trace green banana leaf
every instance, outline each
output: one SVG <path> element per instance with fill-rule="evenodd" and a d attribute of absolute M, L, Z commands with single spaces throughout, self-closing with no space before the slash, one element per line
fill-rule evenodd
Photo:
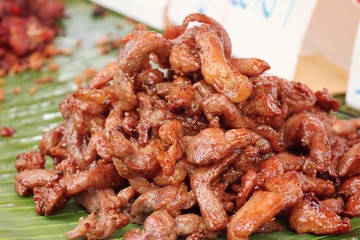
<path fill-rule="evenodd" d="M 65 209 L 52 216 L 44 217 L 36 214 L 32 197 L 18 197 L 14 191 L 15 159 L 20 152 L 36 149 L 43 131 L 52 128 L 63 120 L 58 110 L 58 105 L 66 95 L 76 90 L 75 78 L 87 68 L 100 69 L 107 63 L 116 59 L 117 55 L 117 50 L 104 55 L 99 52 L 95 46 L 98 41 L 105 36 L 114 37 L 119 37 L 131 31 L 135 23 L 123 16 L 112 13 L 105 17 L 97 18 L 91 17 L 92 5 L 85 1 L 67 1 L 67 17 L 63 22 L 65 32 L 64 36 L 57 37 L 56 44 L 60 47 L 68 47 L 73 49 L 73 54 L 69 56 L 58 56 L 50 61 L 58 64 L 59 70 L 55 73 L 51 73 L 45 70 L 37 71 L 28 71 L 23 73 L 5 77 L 5 83 L 0 86 L 5 92 L 5 100 L 0 103 L 0 127 L 6 126 L 15 129 L 16 133 L 12 137 L 0 138 L 0 239 L 66 239 L 65 232 L 70 230 L 76 226 L 80 217 L 88 216 L 85 210 L 72 201 L 69 202 Z M 254 234 L 249 239 L 360 239 L 360 218 L 351 219 L 353 228 L 348 234 L 332 236 L 298 235 L 289 230 L 281 231 L 269 234 Z M 124 233 L 128 230 L 139 226 L 131 224 L 116 232 L 112 239 L 121 239 Z M 45 76 L 53 77 L 54 81 L 47 84 L 37 85 L 32 81 Z M 353 111 L 349 116 L 346 109 L 337 114 L 341 117 L 352 117 Z M 22 91 L 18 94 L 12 94 L 13 89 L 21 85 Z M 28 92 L 35 84 L 38 89 L 33 95 Z M 79 40 L 83 43 L 80 47 L 76 44 Z"/>

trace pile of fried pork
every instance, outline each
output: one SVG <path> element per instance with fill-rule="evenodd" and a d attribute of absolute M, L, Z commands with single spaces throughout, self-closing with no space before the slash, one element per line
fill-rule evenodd
<path fill-rule="evenodd" d="M 117 230 L 130 223 L 143 224 L 143 229 L 132 229 L 125 234 L 124 239 L 176 239 L 181 236 L 190 239 L 213 239 L 220 235 L 231 239 L 247 239 L 251 233 L 266 233 L 283 229 L 288 225 L 297 233 L 311 233 L 323 235 L 347 233 L 351 227 L 349 218 L 360 216 L 360 146 L 359 136 L 360 119 L 336 120 L 332 112 L 338 110 L 340 104 L 325 90 L 314 92 L 303 84 L 264 74 L 270 67 L 265 61 L 254 58 L 234 58 L 231 54 L 231 42 L 227 33 L 219 23 L 204 14 L 191 14 L 178 26 L 168 27 L 163 34 L 148 30 L 144 25 L 139 25 L 123 39 L 125 44 L 120 50 L 117 61 L 110 63 L 93 78 L 86 88 L 79 88 L 58 106 L 65 121 L 43 134 L 38 150 L 19 154 L 16 163 L 15 190 L 21 196 L 33 195 L 37 214 L 48 216 L 64 208 L 71 197 L 90 213 L 86 218 L 81 218 L 77 227 L 65 234 L 70 240 L 83 236 L 89 239 L 101 239 L 109 237 Z M 45 156 L 51 157 L 54 167 L 45 170 Z M 199 23 L 188 27 L 191 22 Z"/>

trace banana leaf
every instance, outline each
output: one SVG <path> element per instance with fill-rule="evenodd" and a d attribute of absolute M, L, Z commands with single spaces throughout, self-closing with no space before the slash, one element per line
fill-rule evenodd
<path fill-rule="evenodd" d="M 78 222 L 79 218 L 87 216 L 86 211 L 71 200 L 66 208 L 52 216 L 44 217 L 36 214 L 32 197 L 18 197 L 14 190 L 14 176 L 16 171 L 14 165 L 16 157 L 19 153 L 37 148 L 42 132 L 55 126 L 63 120 L 58 110 L 58 105 L 66 95 L 72 93 L 76 88 L 75 78 L 87 68 L 100 69 L 107 63 L 116 59 L 117 55 L 117 49 L 105 55 L 100 53 L 96 48 L 96 44 L 102 37 L 120 37 L 131 31 L 136 23 L 123 16 L 112 13 L 105 17 L 92 17 L 92 5 L 85 1 L 66 1 L 67 7 L 66 13 L 67 17 L 62 22 L 65 34 L 56 38 L 56 44 L 61 48 L 72 48 L 74 53 L 70 56 L 59 56 L 48 61 L 58 64 L 59 68 L 56 73 L 47 71 L 45 66 L 43 70 L 37 71 L 29 71 L 5 77 L 5 81 L 0 87 L 5 93 L 5 100 L 0 103 L 0 127 L 6 126 L 15 129 L 16 133 L 12 137 L 0 138 L 0 239 L 66 239 L 64 232 L 71 230 Z M 360 233 L 360 217 L 351 220 L 353 226 L 351 231 L 345 234 L 332 236 L 298 235 L 289 230 L 285 230 L 269 234 L 253 234 L 249 239 L 359 239 Z M 130 224 L 117 232 L 111 239 L 121 239 L 124 233 L 139 225 Z M 34 80 L 45 76 L 53 77 L 54 81 L 47 84 L 35 85 Z M 351 117 L 355 113 L 347 114 L 346 109 L 339 113 L 339 117 Z M 17 94 L 12 93 L 16 87 L 21 87 L 21 92 Z M 37 91 L 32 94 L 28 92 L 36 85 Z M 80 46 L 76 45 L 79 41 L 83 42 Z"/>

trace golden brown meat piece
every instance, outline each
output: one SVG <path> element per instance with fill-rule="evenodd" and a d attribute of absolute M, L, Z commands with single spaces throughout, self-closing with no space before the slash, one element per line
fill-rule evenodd
<path fill-rule="evenodd" d="M 40 187 L 48 185 L 51 185 L 51 183 L 55 182 L 61 177 L 61 173 L 60 176 L 56 171 L 52 170 L 42 169 L 34 169 L 30 170 L 25 170 L 20 172 L 15 175 L 15 191 L 21 196 L 26 196 L 30 194 L 35 187 Z"/>
<path fill-rule="evenodd" d="M 261 118 L 268 119 L 275 118 L 279 116 L 283 113 L 282 110 L 279 105 L 278 101 L 269 93 L 261 93 L 263 94 L 258 94 L 251 99 L 251 101 L 247 102 L 243 107 L 243 111 L 249 116 L 253 117 L 254 118 Z"/>
<path fill-rule="evenodd" d="M 189 240 L 194 239 L 213 239 L 217 236 L 216 232 L 210 232 L 206 230 L 206 227 L 202 219 L 199 215 L 189 213 L 191 214 L 186 214 L 180 215 L 174 218 L 175 222 L 175 227 L 174 231 L 177 237 L 185 237 Z"/>
<path fill-rule="evenodd" d="M 319 200 L 315 198 L 313 194 L 306 194 L 301 202 L 295 206 L 290 210 L 290 214 L 289 219 L 290 225 L 296 232 L 300 234 L 305 233 L 312 233 L 325 235 L 328 234 L 340 234 L 348 231 L 351 227 L 350 222 L 348 218 L 343 219 L 324 205 L 321 204 Z"/>
<path fill-rule="evenodd" d="M 356 134 L 358 134 L 358 132 L 360 128 L 360 118 L 356 118 L 354 119 L 338 119 L 332 127 L 336 134 L 340 136 L 350 136 Z"/>
<path fill-rule="evenodd" d="M 134 86 L 137 92 L 138 91 L 143 91 L 150 95 L 154 94 L 156 90 L 156 84 L 162 83 L 165 80 L 164 75 L 159 69 L 149 68 L 142 71 L 135 77 L 134 82 Z"/>
<path fill-rule="evenodd" d="M 352 195 L 347 199 L 344 212 L 343 211 L 343 215 L 350 217 L 360 217 L 360 189 L 358 192 L 353 195 Z"/>
<path fill-rule="evenodd" d="M 337 167 L 338 173 L 340 177 L 359 175 L 360 173 L 360 143 L 359 143 L 355 145 L 347 152 L 344 155 L 340 160 Z"/>
<path fill-rule="evenodd" d="M 161 209 L 165 209 L 167 205 L 174 201 L 178 190 L 178 188 L 174 186 L 165 187 L 146 192 L 140 195 L 131 206 L 130 216 L 139 218 L 139 216 L 143 216 L 142 221 L 151 213 Z"/>
<path fill-rule="evenodd" d="M 225 133 L 221 129 L 215 128 L 207 128 L 196 135 L 190 138 L 186 139 L 185 149 L 185 153 L 187 157 L 187 161 L 200 165 L 204 165 L 220 161 L 223 157 L 229 153 L 230 149 L 225 137 Z"/>
<path fill-rule="evenodd" d="M 228 63 L 222 51 L 222 47 L 216 34 L 212 32 L 211 28 L 209 29 L 204 27 L 200 29 L 195 38 L 196 44 L 200 49 L 201 71 L 206 82 L 213 85 L 217 92 L 222 93 L 235 103 L 243 102 L 248 98 L 251 93 L 251 84 L 248 78 L 233 67 Z"/>
<path fill-rule="evenodd" d="M 278 175 L 270 178 L 267 178 L 265 182 L 265 187 L 268 191 L 281 193 L 284 195 L 284 199 L 282 201 L 285 206 L 290 207 L 298 203 L 303 197 L 304 196 L 302 188 L 301 183 L 298 178 L 297 172 L 293 171 L 289 171 L 282 175 Z"/>
<path fill-rule="evenodd" d="M 184 110 L 190 107 L 191 103 L 194 98 L 195 92 L 190 81 L 183 77 L 179 76 L 174 79 L 174 80 L 171 85 L 168 96 L 167 95 L 168 106 L 170 111 L 177 111 Z"/>
<path fill-rule="evenodd" d="M 142 30 L 135 30 L 127 43 L 119 53 L 118 62 L 119 70 L 115 73 L 114 86 L 115 94 L 122 104 L 121 109 L 127 111 L 133 109 L 137 104 L 137 100 L 134 88 L 133 78 L 135 73 L 147 67 L 149 63 L 149 55 L 152 53 L 156 53 L 160 60 L 159 64 L 164 65 L 169 65 L 166 60 L 170 53 L 170 44 L 161 34 L 141 29 Z"/>
<path fill-rule="evenodd" d="M 67 154 L 66 150 L 63 145 L 62 147 L 63 140 L 63 136 L 66 125 L 62 123 L 50 130 L 43 133 L 42 138 L 39 144 L 39 152 L 44 155 L 48 155 L 55 158 L 65 159 L 68 154 Z"/>
<path fill-rule="evenodd" d="M 345 206 L 343 199 L 340 197 L 336 197 L 338 198 L 330 198 L 320 201 L 322 205 L 326 206 L 328 208 L 332 211 L 339 215 L 344 211 L 344 204 Z"/>
<path fill-rule="evenodd" d="M 346 201 L 345 209 L 343 213 L 345 215 L 351 217 L 356 217 L 360 216 L 359 202 L 360 196 L 360 176 L 354 176 L 347 179 L 341 183 L 337 190 L 337 193 L 344 197 Z"/>
<path fill-rule="evenodd" d="M 175 222 L 172 216 L 165 210 L 158 210 L 150 215 L 144 222 L 144 230 L 136 229 L 131 230 L 124 235 L 124 240 L 155 239 L 166 239 L 173 240 L 177 239 L 174 232 L 175 226 Z"/>
<path fill-rule="evenodd" d="M 298 171 L 301 170 L 304 162 L 304 158 L 303 157 L 294 155 L 289 153 L 283 152 L 284 153 L 279 153 L 273 156 L 268 158 L 259 165 L 258 171 L 257 184 L 261 186 L 264 182 L 266 178 L 277 176 L 289 171 L 294 170 Z"/>
<path fill-rule="evenodd" d="M 227 239 L 231 240 L 240 239 L 248 239 L 248 236 L 255 231 L 264 224 L 270 220 L 281 210 L 286 206 L 284 203 L 284 195 L 280 193 L 275 192 L 261 191 L 255 191 L 251 196 L 247 202 L 231 217 L 228 227 L 227 232 Z"/>
<path fill-rule="evenodd" d="M 283 100 L 284 102 L 287 106 L 289 115 L 313 108 L 316 102 L 316 98 L 314 94 L 309 87 L 299 82 L 295 82 L 289 81 L 291 82 L 283 82 L 280 84 L 288 85 L 288 90 L 289 92 L 285 95 Z"/>
<path fill-rule="evenodd" d="M 17 156 L 15 166 L 18 172 L 20 172 L 27 169 L 27 170 L 38 169 L 43 169 L 45 164 L 45 160 L 44 155 L 36 151 L 29 151 L 31 152 L 26 152 L 22 153 Z"/>
<path fill-rule="evenodd" d="M 88 212 L 92 214 L 86 218 L 81 218 L 79 224 L 72 230 L 66 233 L 66 236 L 70 239 L 74 239 L 83 236 L 87 237 L 87 239 L 101 239 L 109 237 L 118 229 L 123 227 L 129 223 L 129 219 L 121 213 L 117 212 L 122 203 L 111 188 L 104 189 L 98 189 L 90 191 L 84 191 L 77 195 L 75 199 L 77 203 L 78 203 L 85 207 Z"/>
<path fill-rule="evenodd" d="M 53 214 L 58 211 L 62 210 L 66 205 L 69 200 L 69 198 L 64 195 L 66 191 L 66 189 L 58 184 L 56 183 L 50 187 L 46 186 L 35 187 L 33 191 L 34 194 L 33 197 L 36 212 L 40 215 L 48 216 Z"/>
<path fill-rule="evenodd" d="M 240 209 L 245 203 L 248 198 L 255 187 L 256 185 L 256 181 L 257 175 L 253 170 L 249 170 L 242 176 L 241 181 L 241 188 L 237 195 L 236 202 L 236 210 Z"/>
<path fill-rule="evenodd" d="M 255 145 L 261 138 L 255 133 L 245 128 L 235 129 L 230 130 L 225 133 L 221 129 L 217 128 L 207 128 L 196 135 L 192 137 L 188 137 L 184 139 L 185 144 L 185 153 L 187 157 L 187 161 L 194 163 L 198 165 L 206 165 L 212 163 L 218 162 L 228 154 L 232 150 L 245 148 L 248 145 Z"/>
<path fill-rule="evenodd" d="M 339 109 L 340 105 L 339 101 L 334 98 L 325 87 L 322 91 L 317 91 L 315 92 L 316 100 L 316 106 L 317 106 L 323 109 L 328 112 L 332 111 L 336 111 Z"/>
<path fill-rule="evenodd" d="M 95 75 L 89 83 L 88 86 L 90 88 L 99 88 L 103 86 L 113 79 L 117 65 L 117 61 L 116 61 L 109 63 L 99 72 Z"/>
<path fill-rule="evenodd" d="M 172 69 L 177 73 L 187 74 L 192 72 L 196 72 L 200 70 L 201 66 L 200 59 L 198 54 L 198 50 L 195 44 L 195 34 L 198 28 L 192 28 L 192 30 L 187 31 L 182 34 L 172 41 L 174 41 L 174 45 L 170 54 L 169 59 Z"/>
<path fill-rule="evenodd" d="M 78 226 L 74 229 L 66 233 L 67 238 L 71 239 L 75 239 L 84 236 L 88 239 L 103 239 L 108 237 L 112 235 L 116 230 L 121 228 L 127 225 L 129 221 L 128 217 L 121 213 L 118 213 L 113 209 L 107 212 L 106 212 L 97 219 L 93 211 L 88 217 L 84 218 L 80 218 Z"/>
<path fill-rule="evenodd" d="M 334 172 L 333 166 L 331 164 L 331 148 L 329 138 L 327 134 L 326 127 L 322 121 L 315 115 L 311 113 L 307 112 L 301 112 L 289 118 L 286 122 L 284 126 L 284 140 L 286 149 L 290 148 L 295 147 L 303 148 L 304 150 L 309 152 L 308 158 L 305 162 L 303 168 L 306 174 L 314 176 L 318 172 L 323 172 L 325 171 Z"/>
<path fill-rule="evenodd" d="M 227 32 L 220 23 L 208 16 L 204 14 L 198 13 L 194 13 L 185 17 L 181 25 L 182 32 L 191 22 L 197 22 L 206 24 L 210 25 L 215 29 L 216 33 L 221 41 L 222 44 L 224 49 L 224 54 L 226 58 L 230 58 L 231 54 L 231 41 Z"/>
<path fill-rule="evenodd" d="M 224 169 L 234 161 L 235 161 L 238 155 L 237 153 L 230 153 L 230 154 L 223 159 L 223 160 L 212 165 L 197 168 L 191 176 L 191 186 L 194 191 L 196 195 L 197 201 L 199 205 L 201 213 L 207 228 L 210 231 L 215 231 L 224 230 L 229 221 L 229 217 L 223 208 L 220 200 L 211 189 L 211 184 L 224 170 Z"/>
<path fill-rule="evenodd" d="M 304 192 L 312 192 L 316 194 L 316 196 L 323 197 L 331 197 L 335 192 L 335 187 L 333 182 L 329 180 L 326 180 L 309 176 L 306 175 L 301 172 L 298 172 L 297 175 L 299 180 L 301 184 L 301 186 Z"/>
<path fill-rule="evenodd" d="M 210 126 L 215 127 L 220 127 L 220 121 L 224 122 L 228 126 L 233 128 L 237 128 L 246 127 L 247 119 L 243 116 L 241 114 L 239 110 L 234 103 L 225 96 L 221 94 L 213 93 L 215 94 L 211 94 L 204 98 L 201 104 L 206 117 L 209 122 Z"/>
<path fill-rule="evenodd" d="M 266 71 L 270 69 L 270 65 L 263 60 L 262 59 L 254 58 L 230 58 L 230 63 L 242 74 L 249 77 L 254 77 L 260 75 Z"/>
<path fill-rule="evenodd" d="M 90 212 L 99 213 L 113 209 L 117 209 L 121 206 L 121 202 L 119 198 L 117 196 L 112 188 L 103 188 L 105 189 L 99 188 L 101 189 L 97 189 L 90 191 L 91 190 L 84 191 L 76 195 L 75 200 L 76 202 L 86 208 L 87 212 L 92 213 Z"/>
<path fill-rule="evenodd" d="M 356 193 L 360 190 L 360 176 L 354 176 L 343 181 L 339 187 L 337 189 L 337 193 L 347 198 Z"/>
<path fill-rule="evenodd" d="M 83 171 L 73 174 L 66 174 L 60 179 L 59 184 L 65 187 L 66 185 L 66 196 L 72 196 L 85 190 L 89 188 L 104 188 L 111 187 L 120 186 L 124 184 L 124 180 L 117 173 L 114 164 L 108 164 L 103 166 L 100 165 L 88 170 Z"/>

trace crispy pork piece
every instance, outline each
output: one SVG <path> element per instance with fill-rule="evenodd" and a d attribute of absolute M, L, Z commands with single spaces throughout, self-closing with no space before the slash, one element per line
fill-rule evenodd
<path fill-rule="evenodd" d="M 360 190 L 360 176 L 354 176 L 343 181 L 339 187 L 337 189 L 337 193 L 345 197 L 346 198 L 348 198 L 356 193 Z"/>
<path fill-rule="evenodd" d="M 207 228 L 210 231 L 215 231 L 224 230 L 229 221 L 229 217 L 223 208 L 220 200 L 211 189 L 211 182 L 215 180 L 233 161 L 235 161 L 238 155 L 237 153 L 231 153 L 222 160 L 212 165 L 198 168 L 195 171 L 191 176 L 191 186 L 194 191 L 200 208 L 201 214 L 203 218 Z"/>
<path fill-rule="evenodd" d="M 72 230 L 66 233 L 66 236 L 70 239 L 74 239 L 83 236 L 87 237 L 87 239 L 103 239 L 109 237 L 118 229 L 123 227 L 129 223 L 129 218 L 123 214 L 118 211 L 123 203 L 114 192 L 113 188 L 106 188 L 104 189 L 93 189 L 84 191 L 77 195 L 75 199 L 77 203 L 78 203 L 85 207 L 90 214 L 87 218 L 81 218 L 78 225 Z"/>
<path fill-rule="evenodd" d="M 338 172 L 339 176 L 343 177 L 346 176 L 350 176 L 359 175 L 360 173 L 360 143 L 359 143 L 351 147 L 350 150 L 344 154 L 344 155 L 340 160 L 337 167 Z"/>
<path fill-rule="evenodd" d="M 29 152 L 25 152 L 18 155 L 15 164 L 15 166 L 18 172 L 20 172 L 27 169 L 27 170 L 38 169 L 43 169 L 45 164 L 45 160 L 44 155 L 36 151 L 31 151 Z"/>
<path fill-rule="evenodd" d="M 30 194 L 35 187 L 42 187 L 48 185 L 52 186 L 52 183 L 56 182 L 61 177 L 61 173 L 60 176 L 55 170 L 37 169 L 33 169 L 31 170 L 25 170 L 20 172 L 15 175 L 15 191 L 21 196 L 26 196 Z"/>
<path fill-rule="evenodd" d="M 286 207 L 284 194 L 276 192 L 262 191 L 255 191 L 251 196 L 247 202 L 231 217 L 228 227 L 227 232 L 227 239 L 231 240 L 240 239 L 247 239 L 250 234 L 254 232 L 260 227 L 271 219 L 284 208 Z"/>
<path fill-rule="evenodd" d="M 339 215 L 344 211 L 344 200 L 340 197 L 336 197 L 338 198 L 328 198 L 324 200 L 321 200 L 320 203 L 328 208 L 332 211 Z"/>
<path fill-rule="evenodd" d="M 303 200 L 292 208 L 290 212 L 289 220 L 291 228 L 295 230 L 298 234 L 307 233 L 313 233 L 322 235 L 331 234 L 340 234 L 348 231 L 351 227 L 350 220 L 347 218 L 341 219 L 341 217 L 324 205 L 320 203 L 318 199 L 313 196 L 315 195 L 310 193 L 305 195 Z"/>
<path fill-rule="evenodd" d="M 360 215 L 360 189 L 358 192 L 353 195 L 352 195 L 347 199 L 344 212 L 343 211 L 343 215 L 350 217 L 359 217 Z"/>
<path fill-rule="evenodd" d="M 148 217 L 146 219 L 144 223 L 144 230 L 136 229 L 131 230 L 124 235 L 124 240 L 153 239 L 166 239 L 173 240 L 177 239 L 174 231 L 175 227 L 175 222 L 173 217 L 165 210 L 158 210 L 153 213 Z"/>
<path fill-rule="evenodd" d="M 110 237 L 116 230 L 121 228 L 127 225 L 129 221 L 128 217 L 121 213 L 117 213 L 115 210 L 111 209 L 110 211 L 104 213 L 97 218 L 93 211 L 88 217 L 84 218 L 80 218 L 78 226 L 74 229 L 66 233 L 66 236 L 70 239 L 75 239 L 84 236 L 88 239 L 104 239 Z"/>

